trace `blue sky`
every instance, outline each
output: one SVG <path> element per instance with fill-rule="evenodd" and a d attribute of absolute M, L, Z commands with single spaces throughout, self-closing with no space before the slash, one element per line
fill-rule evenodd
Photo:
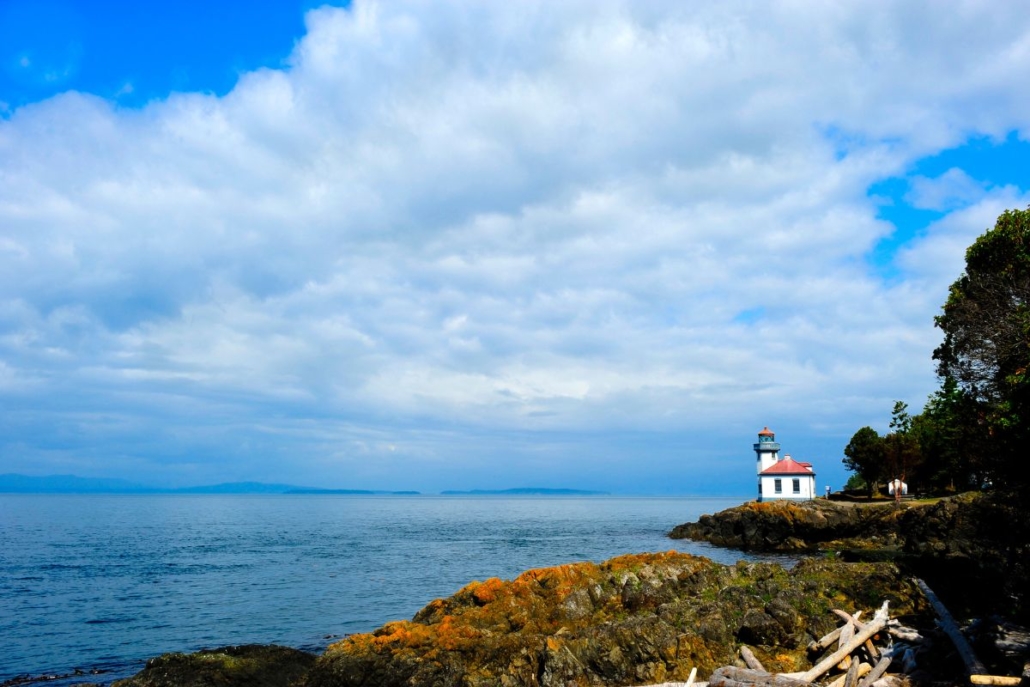
<path fill-rule="evenodd" d="M 752 493 L 755 434 L 768 424 L 791 456 L 814 463 L 821 485 L 843 485 L 842 446 L 864 424 L 885 432 L 894 399 L 918 409 L 936 386 L 930 354 L 940 339 L 932 323 L 969 245 L 1003 210 L 1030 204 L 1030 49 L 1030 18 L 1015 5 L 969 2 L 942 13 L 921 3 L 752 4 L 594 1 L 561 3 L 359 2 L 340 8 L 305 2 L 159 4 L 0 0 L 0 472 L 118 477 L 174 486 L 249 479 L 343 488 L 418 489 L 573 487 L 632 493 Z"/>

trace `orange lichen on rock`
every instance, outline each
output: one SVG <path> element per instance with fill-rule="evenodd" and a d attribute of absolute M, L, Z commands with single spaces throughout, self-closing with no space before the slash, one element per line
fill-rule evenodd
<path fill-rule="evenodd" d="M 476 601 L 482 606 L 495 600 L 499 591 L 503 588 L 505 583 L 500 579 L 495 577 L 487 580 L 481 583 L 475 582 L 468 587 Z"/>
<path fill-rule="evenodd" d="M 624 685 L 685 679 L 694 666 L 703 674 L 733 661 L 740 643 L 748 643 L 775 665 L 789 666 L 801 658 L 809 640 L 827 633 L 829 600 L 842 609 L 859 607 L 875 582 L 878 594 L 890 593 L 893 600 L 902 599 L 905 586 L 894 567 L 871 564 L 846 567 L 835 561 L 801 561 L 790 572 L 775 564 L 743 563 L 726 567 L 700 557 L 672 551 L 621 556 L 600 564 L 587 562 L 530 570 L 507 582 L 495 578 L 469 584 L 449 598 L 432 601 L 409 621 L 388 623 L 374 633 L 354 635 L 332 645 L 309 676 L 308 687 L 434 684 L 443 687 L 485 687 L 489 685 Z"/>

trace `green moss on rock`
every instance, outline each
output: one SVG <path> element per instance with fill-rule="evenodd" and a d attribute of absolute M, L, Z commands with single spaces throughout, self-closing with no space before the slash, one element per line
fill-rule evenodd
<path fill-rule="evenodd" d="M 268 645 L 243 645 L 202 651 L 190 654 L 169 653 L 150 660 L 143 671 L 130 678 L 114 682 L 112 687 L 285 687 L 299 686 L 316 659 L 315 655 L 287 647 Z"/>

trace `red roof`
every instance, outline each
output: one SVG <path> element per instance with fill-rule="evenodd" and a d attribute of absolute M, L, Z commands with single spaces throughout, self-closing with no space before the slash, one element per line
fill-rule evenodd
<path fill-rule="evenodd" d="M 774 433 L 766 426 L 763 430 L 758 433 L 759 436 L 774 436 Z"/>
<path fill-rule="evenodd" d="M 764 475 L 815 475 L 810 463 L 799 463 L 790 458 L 785 458 L 782 460 L 778 461 L 768 468 L 759 474 Z"/>

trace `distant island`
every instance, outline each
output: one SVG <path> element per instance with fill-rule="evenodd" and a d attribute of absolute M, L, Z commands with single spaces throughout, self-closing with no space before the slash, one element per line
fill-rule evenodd
<path fill-rule="evenodd" d="M 302 494 L 307 495 L 332 494 L 355 495 L 421 495 L 420 491 L 386 491 L 343 489 L 311 488 L 295 488 L 282 493 L 289 494 Z"/>
<path fill-rule="evenodd" d="M 610 495 L 608 492 L 572 489 L 534 488 L 516 488 L 500 490 L 486 490 L 480 489 L 463 491 L 453 490 L 449 490 L 441 492 L 442 495 L 575 495 L 579 496 L 588 495 Z"/>
<path fill-rule="evenodd" d="M 176 488 L 158 487 L 116 478 L 90 478 L 68 475 L 33 476 L 10 473 L 0 475 L 0 493 L 55 494 L 176 494 L 184 495 L 203 494 L 239 495 L 243 494 L 324 495 L 385 495 L 408 496 L 422 495 L 420 491 L 406 490 L 395 491 L 335 488 L 321 488 L 275 483 L 266 483 L 249 481 Z M 452 490 L 443 491 L 440 495 L 575 496 L 594 496 L 609 495 L 608 492 L 574 489 L 529 487 L 498 490 L 479 489 L 466 491 Z"/>

